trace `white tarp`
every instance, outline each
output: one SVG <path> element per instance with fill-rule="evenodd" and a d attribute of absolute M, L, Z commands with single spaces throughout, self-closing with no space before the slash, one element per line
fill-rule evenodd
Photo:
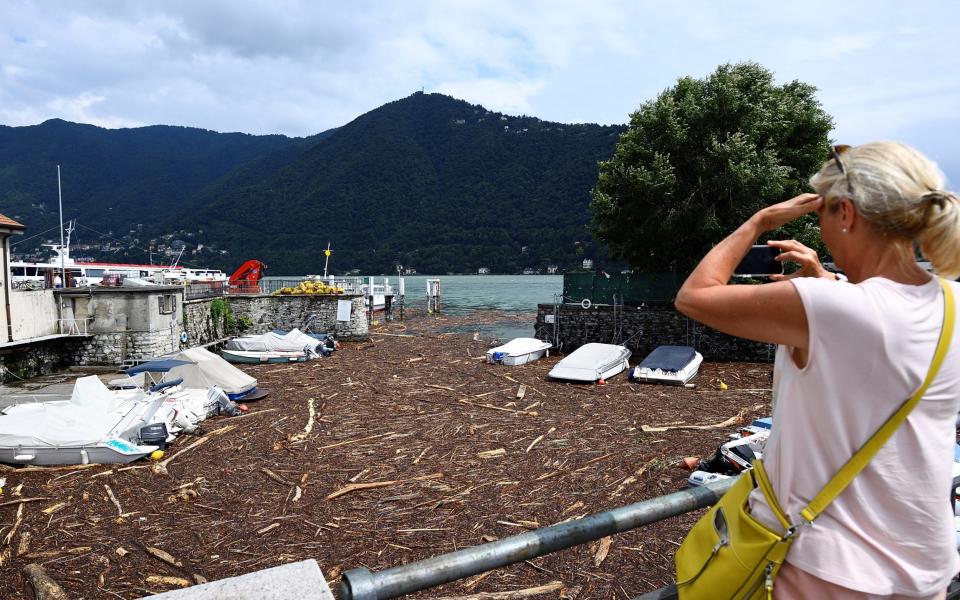
<path fill-rule="evenodd" d="M 232 339 L 225 344 L 224 349 L 231 350 L 268 352 L 276 351 L 285 352 L 292 352 L 307 351 L 319 357 L 319 347 L 322 342 L 317 339 L 302 333 L 299 329 L 294 329 L 283 335 L 271 332 L 257 336 L 246 336 Z"/>
<path fill-rule="evenodd" d="M 178 366 L 170 371 L 166 379 L 183 378 L 182 388 L 198 388 L 206 390 L 214 386 L 218 386 L 229 395 L 240 394 L 251 390 L 257 386 L 257 380 L 231 364 L 218 355 L 203 348 L 193 348 L 182 351 L 171 358 L 187 361 L 193 364 Z"/>
<path fill-rule="evenodd" d="M 105 440 L 107 435 L 135 405 L 142 401 L 144 395 L 139 392 L 110 392 L 97 376 L 80 377 L 76 383 L 70 400 L 22 404 L 9 407 L 0 416 L 0 447 L 28 446 L 73 446 L 94 444 Z"/>

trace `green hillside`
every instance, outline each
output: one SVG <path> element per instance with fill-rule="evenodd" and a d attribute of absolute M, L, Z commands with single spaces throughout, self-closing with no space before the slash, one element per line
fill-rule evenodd
<path fill-rule="evenodd" d="M 610 156 L 623 128 L 549 123 L 535 118 L 508 116 L 441 95 L 420 93 L 378 108 L 342 127 L 274 172 L 255 164 L 199 194 L 197 224 L 207 232 L 216 232 L 217 243 L 239 258 L 256 256 L 270 264 L 273 275 L 321 271 L 324 257 L 319 251 L 330 240 L 335 252 L 332 263 L 338 271 L 391 272 L 397 264 L 413 267 L 422 273 L 473 272 L 484 265 L 494 272 L 512 272 L 554 264 L 570 269 L 580 258 L 578 252 L 594 253 L 586 226 L 589 221 L 589 192 L 596 180 L 597 162 Z"/>
<path fill-rule="evenodd" d="M 598 161 L 609 158 L 624 127 L 549 123 L 535 118 L 504 115 L 442 95 L 418 93 L 372 111 L 339 128 L 303 139 L 215 132 L 179 127 L 160 126 L 114 130 L 53 120 L 31 127 L 0 127 L 0 211 L 28 225 L 28 235 L 57 225 L 56 163 L 62 165 L 65 218 L 79 218 L 79 241 L 96 242 L 98 232 L 111 232 L 117 240 L 109 250 L 86 247 L 78 255 L 129 262 L 147 260 L 150 243 L 162 262 L 171 245 L 186 244 L 183 262 L 231 270 L 249 257 L 264 260 L 276 276 L 322 271 L 322 249 L 331 241 L 334 251 L 331 266 L 336 274 L 355 269 L 370 273 L 390 273 L 398 263 L 424 273 L 471 272 L 482 266 L 499 273 L 553 265 L 572 269 L 583 257 L 604 258 L 605 249 L 594 246 L 589 233 L 589 191 L 596 182 Z"/>

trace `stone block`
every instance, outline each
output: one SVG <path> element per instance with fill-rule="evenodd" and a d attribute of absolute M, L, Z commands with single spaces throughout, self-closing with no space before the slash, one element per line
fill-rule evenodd
<path fill-rule="evenodd" d="M 316 561 L 309 559 L 200 585 L 150 596 L 145 598 L 168 600 L 289 600 L 333 600 L 334 598 Z"/>

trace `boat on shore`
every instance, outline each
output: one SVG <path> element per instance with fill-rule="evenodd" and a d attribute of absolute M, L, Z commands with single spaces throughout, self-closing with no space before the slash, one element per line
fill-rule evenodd
<path fill-rule="evenodd" d="M 679 385 L 683 385 L 691 381 L 698 373 L 699 368 L 703 361 L 703 356 L 693 348 L 688 346 L 676 346 L 664 345 L 656 348 L 638 365 L 631 369 L 630 374 L 631 381 Z"/>
<path fill-rule="evenodd" d="M 594 382 L 608 379 L 629 368 L 628 360 L 632 353 L 628 348 L 619 345 L 596 343 L 588 343 L 578 348 L 555 365 L 549 373 L 549 378 L 579 382 Z"/>
<path fill-rule="evenodd" d="M 516 338 L 505 344 L 489 349 L 486 353 L 487 362 L 493 364 L 500 364 L 508 366 L 517 366 L 533 362 L 549 354 L 552 344 L 535 338 Z"/>
<path fill-rule="evenodd" d="M 139 389 L 112 392 L 95 376 L 78 378 L 70 399 L 65 401 L 34 402 L 12 405 L 0 412 L 0 462 L 8 464 L 48 465 L 128 463 L 148 455 L 163 446 L 168 436 L 165 424 L 157 421 L 164 409 L 165 394 L 146 395 Z"/>
<path fill-rule="evenodd" d="M 305 362 L 307 358 L 307 354 L 302 351 L 297 352 L 281 351 L 255 351 L 233 350 L 225 349 L 221 351 L 222 358 L 231 363 L 242 364 L 273 364 L 295 362 Z"/>
<path fill-rule="evenodd" d="M 95 262 L 80 262 L 71 257 L 69 252 L 70 238 L 73 228 L 72 224 L 66 230 L 66 240 L 64 244 L 46 244 L 52 251 L 52 256 L 47 262 L 13 261 L 9 262 L 9 277 L 14 287 L 24 289 L 40 289 L 46 287 L 54 287 L 64 274 L 67 280 L 58 282 L 61 287 L 86 287 L 95 285 L 112 275 L 116 280 L 131 279 L 147 280 L 160 284 L 181 285 L 196 282 L 227 282 L 227 277 L 221 270 L 213 269 L 184 267 L 177 264 L 167 265 Z"/>

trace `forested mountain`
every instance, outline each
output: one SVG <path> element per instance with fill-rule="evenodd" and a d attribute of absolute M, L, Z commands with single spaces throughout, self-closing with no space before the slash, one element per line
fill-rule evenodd
<path fill-rule="evenodd" d="M 119 234 L 126 233 L 130 224 L 142 223 L 145 229 L 172 214 L 180 218 L 183 225 L 190 225 L 191 199 L 201 190 L 237 167 L 263 155 L 309 141 L 277 135 L 255 136 L 238 133 L 226 134 L 186 127 L 156 126 L 128 129 L 108 129 L 54 119 L 35 126 L 19 127 L 0 126 L 0 212 L 20 219 L 32 234 L 58 224 L 56 165 L 61 165 L 65 216 L 102 231 L 113 230 Z"/>
<path fill-rule="evenodd" d="M 391 273 L 398 263 L 424 273 L 473 272 L 484 266 L 495 272 L 511 272 L 554 264 L 571 269 L 584 255 L 602 258 L 603 249 L 594 247 L 588 232 L 589 192 L 597 178 L 597 162 L 610 157 L 623 127 L 550 123 L 531 117 L 508 116 L 438 94 L 416 94 L 378 108 L 337 129 L 304 139 L 223 134 L 168 126 L 116 131 L 55 121 L 25 128 L 0 128 L 0 212 L 19 217 L 35 232 L 56 216 L 56 183 L 49 165 L 64 164 L 65 213 L 78 215 L 83 223 L 99 223 L 125 233 L 139 222 L 138 248 L 173 232 L 187 244 L 186 259 L 229 269 L 248 258 L 259 258 L 271 266 L 270 274 L 299 274 L 323 270 L 323 247 L 332 242 L 331 268 L 337 274 L 355 268 L 367 273 Z M 130 250 L 124 260 L 141 260 L 141 250 Z M 201 242 L 207 250 L 191 255 Z"/>

